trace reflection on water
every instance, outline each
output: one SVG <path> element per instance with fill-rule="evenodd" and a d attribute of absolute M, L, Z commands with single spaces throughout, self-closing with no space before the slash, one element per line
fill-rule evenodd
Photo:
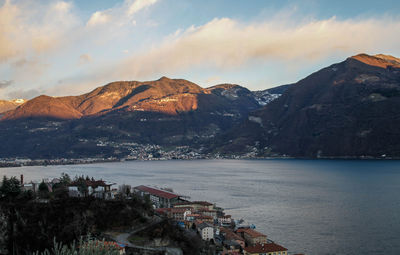
<path fill-rule="evenodd" d="M 189 196 L 194 200 L 207 200 L 227 209 L 227 213 L 238 219 L 243 218 L 256 225 L 258 230 L 267 234 L 269 238 L 277 241 L 292 251 L 315 254 L 400 254 L 400 161 L 292 160 L 196 160 L 194 161 L 138 161 L 85 165 L 9 168 L 0 169 L 1 175 L 18 176 L 22 173 L 27 180 L 58 177 L 63 171 L 73 176 L 83 174 L 123 184 L 140 185 L 154 185 L 173 188 L 175 192 Z"/>

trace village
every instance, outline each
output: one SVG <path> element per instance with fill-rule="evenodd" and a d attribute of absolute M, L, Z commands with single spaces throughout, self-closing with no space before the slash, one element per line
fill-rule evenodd
<path fill-rule="evenodd" d="M 116 183 L 85 177 L 74 178 L 73 182 L 67 174 L 62 174 L 61 178 L 55 178 L 51 180 L 44 179 L 40 182 L 24 182 L 23 175 L 19 178 L 23 191 L 39 192 L 44 190 L 51 191 L 54 187 L 68 179 L 67 192 L 69 197 L 84 197 L 91 196 L 96 198 L 110 200 L 122 197 L 129 198 L 130 194 L 134 194 L 151 202 L 157 215 L 173 220 L 180 228 L 196 233 L 206 242 L 216 247 L 217 254 L 230 254 L 234 255 L 238 254 L 253 255 L 288 255 L 288 249 L 267 238 L 267 235 L 256 230 L 254 225 L 243 224 L 243 220 L 235 220 L 229 215 L 225 214 L 224 209 L 213 204 L 207 201 L 189 201 L 187 196 L 176 194 L 170 189 L 165 189 L 141 185 L 133 187 L 129 185 L 121 185 L 117 187 Z M 126 244 L 120 243 L 121 250 Z"/>
<path fill-rule="evenodd" d="M 192 148 L 188 146 L 177 146 L 173 148 L 165 148 L 159 145 L 130 143 L 117 143 L 98 139 L 93 142 L 99 147 L 112 147 L 116 153 L 108 156 L 73 158 L 34 159 L 23 157 L 0 158 L 0 167 L 16 167 L 42 165 L 42 166 L 53 165 L 63 165 L 86 164 L 125 161 L 132 161 L 136 160 L 145 161 L 172 160 L 186 160 L 209 159 L 241 159 L 256 158 L 256 148 L 252 148 L 247 154 L 241 155 L 221 155 L 218 153 L 204 153 L 202 148 Z M 124 154 L 120 153 L 125 150 Z"/>

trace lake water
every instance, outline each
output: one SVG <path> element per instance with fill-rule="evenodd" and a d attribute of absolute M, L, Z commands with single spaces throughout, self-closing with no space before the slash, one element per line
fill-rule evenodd
<path fill-rule="evenodd" d="M 290 252 L 299 252 L 313 255 L 326 254 L 400 254 L 400 161 L 348 160 L 196 160 L 192 161 L 137 161 L 84 165 L 8 168 L 0 168 L 0 175 L 19 176 L 22 172 L 27 180 L 57 177 L 64 171 L 72 176 L 83 174 L 123 184 L 140 185 L 140 184 L 174 188 L 175 192 L 190 196 L 192 200 L 205 200 L 215 203 L 223 208 L 236 219 L 242 218 L 256 225 L 259 231 L 267 234 L 269 238 L 288 248 Z"/>

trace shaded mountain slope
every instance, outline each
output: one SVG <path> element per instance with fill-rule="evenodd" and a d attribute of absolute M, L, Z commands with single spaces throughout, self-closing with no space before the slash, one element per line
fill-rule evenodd
<path fill-rule="evenodd" d="M 130 153 L 129 144 L 135 143 L 144 144 L 153 144 L 167 146 L 188 146 L 198 148 L 207 144 L 217 136 L 247 118 L 248 113 L 260 108 L 251 91 L 237 85 L 231 86 L 220 85 L 216 88 L 204 89 L 194 83 L 184 80 L 163 77 L 159 80 L 146 82 L 114 82 L 95 89 L 89 93 L 78 96 L 58 97 L 40 96 L 31 100 L 14 110 L 5 113 L 0 123 L 0 151 L 1 157 L 27 156 L 32 158 L 107 157 L 112 156 L 123 157 Z"/>
<path fill-rule="evenodd" d="M 371 56 L 362 54 L 347 59 L 343 62 L 325 68 L 309 76 L 292 86 L 279 98 L 262 109 L 250 114 L 248 121 L 230 132 L 224 139 L 234 140 L 221 148 L 221 152 L 228 153 L 236 152 L 241 153 L 255 147 L 260 156 L 277 155 L 287 155 L 297 157 L 323 157 L 400 156 L 400 106 L 400 77 L 399 60 L 393 57 L 383 55 Z"/>

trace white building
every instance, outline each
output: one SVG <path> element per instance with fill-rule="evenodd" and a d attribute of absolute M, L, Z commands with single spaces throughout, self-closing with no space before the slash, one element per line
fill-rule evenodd
<path fill-rule="evenodd" d="M 208 241 L 214 238 L 214 229 L 212 225 L 206 222 L 203 222 L 197 226 L 197 229 L 201 236 L 203 240 L 207 240 Z"/>

